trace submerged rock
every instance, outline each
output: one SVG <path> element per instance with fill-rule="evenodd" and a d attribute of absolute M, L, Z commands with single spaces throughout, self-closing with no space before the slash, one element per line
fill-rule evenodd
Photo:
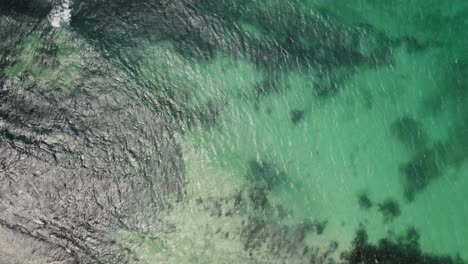
<path fill-rule="evenodd" d="M 404 196 L 408 201 L 412 201 L 416 193 L 425 189 L 432 181 L 441 176 L 449 162 L 448 158 L 449 155 L 443 144 L 439 142 L 432 148 L 424 150 L 418 153 L 407 163 L 402 166 L 401 170 L 405 177 L 404 185 L 405 189 Z"/>
<path fill-rule="evenodd" d="M 80 76 L 65 89 L 50 89 L 56 87 L 62 88 L 62 83 L 36 79 L 33 74 L 16 77 L 1 74 L 0 91 L 0 226 L 9 236 L 0 236 L 0 244 L 13 242 L 25 251 L 24 257 L 19 251 L 15 259 L 10 258 L 4 250 L 0 250 L 0 261 L 4 258 L 15 260 L 7 263 L 27 263 L 26 258 L 31 255 L 45 261 L 57 263 L 127 263 L 129 254 L 112 240 L 108 235 L 120 228 L 140 230 L 157 230 L 160 226 L 160 215 L 171 208 L 172 204 L 183 197 L 185 181 L 181 149 L 174 139 L 175 121 L 158 110 L 157 98 L 150 92 L 132 83 L 126 75 L 88 47 L 83 55 L 85 69 L 76 73 Z M 27 36 L 11 31 L 1 31 L 11 43 L 19 43 Z M 18 30 L 30 23 L 30 19 L 19 15 L 15 24 Z M 54 46 L 45 46 L 48 51 L 54 52 Z M 7 59 L 2 48 L 0 59 Z M 36 28 L 41 32 L 47 34 L 44 28 Z M 20 53 L 13 48 L 10 54 Z"/>
<path fill-rule="evenodd" d="M 241 233 L 240 240 L 244 246 L 244 249 L 252 254 L 258 254 L 262 253 L 270 256 L 269 258 L 280 260 L 285 262 L 292 261 L 295 263 L 308 263 L 308 261 L 313 261 L 319 263 L 332 263 L 333 259 L 331 253 L 337 250 L 337 243 L 331 243 L 329 248 L 324 251 L 320 251 L 317 247 L 312 245 L 307 241 L 307 237 L 311 237 L 322 234 L 327 222 L 328 221 L 310 221 L 306 220 L 300 223 L 288 225 L 284 225 L 273 222 L 258 216 L 254 217 L 250 217 L 243 227 Z"/>
<path fill-rule="evenodd" d="M 123 254 L 99 234 L 121 227 L 152 229 L 157 222 L 159 212 L 169 207 L 169 197 L 180 198 L 183 193 L 183 167 L 180 150 L 171 135 L 171 125 L 151 110 L 112 87 L 112 92 L 106 89 L 94 89 L 101 84 L 92 78 L 78 86 L 81 92 L 70 97 L 62 97 L 56 94 L 40 95 L 33 90 L 10 90 L 0 100 L 0 135 L 1 163 L 0 176 L 2 196 L 0 200 L 0 219 L 13 229 L 56 245 L 65 247 L 80 260 L 88 259 L 88 264 L 108 259 L 108 255 Z M 43 222 L 42 226 L 36 225 L 36 220 Z M 39 227 L 42 232 L 34 232 Z"/>
<path fill-rule="evenodd" d="M 413 240 L 415 239 L 400 239 L 396 242 L 388 238 L 381 239 L 377 245 L 373 245 L 368 242 L 366 230 L 360 229 L 357 233 L 353 243 L 353 247 L 352 251 L 344 255 L 343 257 L 347 264 L 373 264 L 377 263 L 390 264 L 404 263 L 421 264 L 431 263 L 432 264 L 462 264 L 464 263 L 459 257 L 444 256 L 440 256 L 423 253 L 420 249 L 418 243 Z M 414 231 L 410 230 L 407 237 L 414 238 Z"/>
<path fill-rule="evenodd" d="M 263 188 L 256 186 L 249 188 L 249 197 L 253 204 L 256 210 L 264 210 L 267 208 L 268 204 L 267 191 Z"/>
<path fill-rule="evenodd" d="M 407 147 L 411 150 L 416 151 L 425 148 L 428 142 L 426 134 L 421 124 L 413 118 L 405 116 L 400 118 L 394 122 L 391 126 L 391 130 L 394 136 L 398 139 Z"/>
<path fill-rule="evenodd" d="M 382 213 L 384 217 L 384 221 L 387 223 L 391 222 L 397 217 L 401 215 L 401 213 L 400 208 L 397 202 L 391 199 L 389 199 L 379 204 L 378 205 L 378 210 Z"/>
<path fill-rule="evenodd" d="M 36 53 L 36 59 L 39 63 L 42 66 L 48 68 L 56 68 L 60 65 L 60 61 L 58 59 L 58 47 L 56 43 L 52 40 L 46 40 L 42 47 L 39 50 L 37 55 Z"/>
<path fill-rule="evenodd" d="M 271 164 L 263 161 L 251 160 L 249 163 L 249 170 L 247 174 L 248 179 L 255 185 L 265 190 L 269 191 L 287 182 L 287 177 L 286 173 L 276 168 Z"/>
<path fill-rule="evenodd" d="M 305 111 L 303 110 L 292 110 L 290 113 L 291 120 L 294 125 L 296 125 L 302 121 L 304 117 L 305 113 Z"/>
<path fill-rule="evenodd" d="M 358 203 L 361 209 L 367 210 L 371 208 L 373 205 L 373 204 L 369 197 L 367 193 L 362 193 L 358 195 Z"/>
<path fill-rule="evenodd" d="M 8 13 L 13 14 L 12 11 L 21 14 L 26 14 L 26 15 L 38 18 L 44 18 L 49 13 L 52 8 L 51 1 L 45 0 L 2 0 L 0 3 L 0 13 Z"/>

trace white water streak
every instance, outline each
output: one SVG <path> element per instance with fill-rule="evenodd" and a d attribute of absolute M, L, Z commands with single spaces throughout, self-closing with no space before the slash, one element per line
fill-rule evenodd
<path fill-rule="evenodd" d="M 71 10 L 72 12 L 71 5 L 71 0 L 62 0 L 60 4 L 54 7 L 50 14 L 49 15 L 49 20 L 52 26 L 55 27 L 59 27 L 63 25 L 67 25 L 70 21 L 71 17 Z"/>

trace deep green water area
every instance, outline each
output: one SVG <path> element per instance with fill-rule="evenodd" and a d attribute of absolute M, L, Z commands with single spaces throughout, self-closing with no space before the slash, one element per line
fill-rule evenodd
<path fill-rule="evenodd" d="M 460 264 L 468 262 L 468 1 L 400 0 L 86 0 L 0 0 L 0 263 L 131 263 L 138 264 L 175 263 L 239 263 Z"/>

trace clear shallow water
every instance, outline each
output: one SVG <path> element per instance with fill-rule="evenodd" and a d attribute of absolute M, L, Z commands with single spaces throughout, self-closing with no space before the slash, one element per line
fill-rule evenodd
<path fill-rule="evenodd" d="M 72 117 L 59 118 L 49 109 L 36 116 L 31 112 L 15 110 L 12 97 L 4 97 L 2 111 L 2 147 L 14 154 L 20 152 L 18 144 L 33 152 L 43 147 L 55 153 L 56 163 L 40 165 L 33 155 L 31 169 L 19 170 L 17 166 L 4 166 L 1 172 L 5 182 L 12 174 L 29 183 L 30 171 L 42 170 L 53 171 L 42 175 L 53 184 L 61 174 L 65 184 L 79 176 L 92 182 L 87 188 L 68 184 L 47 195 L 41 196 L 48 184 L 10 188 L 2 202 L 6 213 L 1 214 L 4 228 L 18 230 L 58 246 L 84 263 L 109 263 L 108 256 L 114 256 L 113 263 L 367 263 L 454 263 L 468 260 L 467 198 L 468 170 L 467 50 L 468 5 L 464 2 L 406 1 L 310 1 L 151 1 L 127 2 L 64 1 L 50 4 L 38 1 L 23 5 L 3 4 L 2 17 L 5 39 L 2 45 L 2 83 L 5 94 L 19 94 L 19 105 L 30 103 L 23 98 L 39 94 L 47 99 L 36 103 L 57 106 Z M 78 208 L 75 215 L 57 210 L 51 196 L 65 192 L 70 199 L 83 195 L 67 208 Z M 41 201 L 38 211 L 30 212 L 31 202 L 7 197 L 21 191 Z M 43 235 L 27 224 L 38 219 L 64 227 L 59 232 L 45 224 Z M 49 169 L 84 161 L 90 163 L 82 169 Z M 89 210 L 99 212 L 95 223 L 84 221 L 82 215 L 94 215 Z M 85 222 L 88 226 L 82 236 L 73 230 Z M 58 233 L 65 237 L 64 241 L 50 240 L 49 235 Z M 53 132 L 36 132 L 33 127 L 42 127 Z M 11 118 L 16 116 L 25 121 L 18 125 Z M 11 216 L 23 212 L 19 219 Z"/>

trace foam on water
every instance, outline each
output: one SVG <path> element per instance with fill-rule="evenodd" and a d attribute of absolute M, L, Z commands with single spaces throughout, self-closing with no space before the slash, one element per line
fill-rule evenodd
<path fill-rule="evenodd" d="M 56 28 L 60 27 L 64 25 L 68 25 L 71 19 L 71 10 L 72 12 L 71 5 L 71 1 L 69 0 L 62 0 L 61 3 L 55 6 L 49 15 L 49 20 L 51 25 Z"/>

